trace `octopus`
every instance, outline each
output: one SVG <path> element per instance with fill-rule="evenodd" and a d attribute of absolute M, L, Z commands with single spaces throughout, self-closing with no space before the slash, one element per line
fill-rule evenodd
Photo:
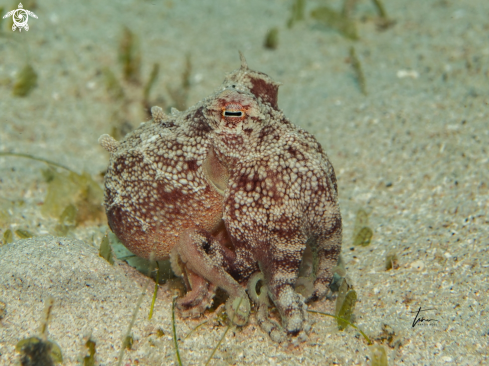
<path fill-rule="evenodd" d="M 111 155 L 105 178 L 105 208 L 110 228 L 124 245 L 137 256 L 153 260 L 170 260 L 173 271 L 184 279 L 188 292 L 176 302 L 181 316 L 198 317 L 212 305 L 217 288 L 224 290 L 229 296 L 225 304 L 227 316 L 235 325 L 244 326 L 249 320 L 252 301 L 257 308 L 256 319 L 261 328 L 275 341 L 306 339 L 311 327 L 308 319 L 307 304 L 326 297 L 341 250 L 342 223 L 338 202 L 337 183 L 333 167 L 321 146 L 311 134 L 291 123 L 278 107 L 278 84 L 266 74 L 249 69 L 246 61 L 241 53 L 241 67 L 226 76 L 222 85 L 216 92 L 185 111 L 172 110 L 169 116 L 159 107 L 151 107 L 152 120 L 144 123 L 125 137 L 123 141 L 117 141 L 108 135 L 101 135 L 99 142 Z M 278 310 L 279 316 L 270 316 L 270 305 Z"/>

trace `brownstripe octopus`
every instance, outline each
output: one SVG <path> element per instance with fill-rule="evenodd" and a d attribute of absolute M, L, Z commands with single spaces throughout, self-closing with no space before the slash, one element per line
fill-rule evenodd
<path fill-rule="evenodd" d="M 291 123 L 277 106 L 278 84 L 264 73 L 251 70 L 241 54 L 241 68 L 227 75 L 221 87 L 212 95 L 183 112 L 172 110 L 171 117 L 158 107 L 151 108 L 153 119 L 131 132 L 120 143 L 108 135 L 102 135 L 98 141 L 110 154 L 110 163 L 105 178 L 105 206 L 110 228 L 127 248 L 140 257 L 156 260 L 170 259 L 173 271 L 184 278 L 188 292 L 176 302 L 182 316 L 198 316 L 211 306 L 217 287 L 230 294 L 225 306 L 228 317 L 237 325 L 246 325 L 250 314 L 250 298 L 257 304 L 257 321 L 274 341 L 305 339 L 310 329 L 306 302 L 326 297 L 341 250 L 342 223 L 338 204 L 337 183 L 333 168 L 323 149 L 312 135 Z M 267 310 L 273 304 L 279 310 L 281 325 L 272 319 Z"/>

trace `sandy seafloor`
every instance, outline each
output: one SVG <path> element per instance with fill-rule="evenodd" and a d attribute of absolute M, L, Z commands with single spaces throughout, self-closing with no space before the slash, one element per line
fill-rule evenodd
<path fill-rule="evenodd" d="M 294 123 L 314 134 L 328 154 L 336 170 L 344 229 L 343 252 L 350 281 L 359 295 L 355 310 L 357 325 L 374 338 L 380 335 L 384 322 L 393 328 L 403 345 L 395 350 L 385 345 L 390 365 L 489 365 L 489 255 L 488 251 L 489 233 L 489 3 L 485 0 L 460 1 L 444 0 L 385 1 L 389 16 L 398 22 L 394 27 L 380 33 L 368 18 L 376 14 L 370 1 L 359 1 L 357 12 L 360 40 L 353 43 L 336 32 L 317 25 L 309 16 L 289 30 L 286 25 L 291 2 L 282 0 L 268 1 L 88 1 L 82 2 L 42 0 L 34 10 L 39 19 L 29 18 L 30 31 L 14 33 L 4 27 L 0 42 L 0 80 L 12 77 L 28 59 L 39 74 L 38 87 L 26 98 L 13 97 L 9 85 L 0 84 L 0 151 L 22 152 L 53 160 L 78 172 L 87 171 L 101 183 L 100 173 L 107 167 L 108 155 L 97 143 L 99 135 L 110 132 L 110 120 L 114 106 L 105 89 L 101 69 L 108 66 L 119 73 L 116 50 L 124 24 L 140 36 L 144 79 L 153 62 L 161 62 L 161 73 L 153 93 L 169 100 L 166 86 L 179 84 L 186 54 L 191 54 L 192 66 L 189 106 L 213 92 L 221 83 L 225 73 L 239 67 L 238 50 L 243 51 L 251 68 L 265 72 L 280 83 L 279 106 Z M 66 238 L 53 237 L 58 220 L 44 217 L 39 213 L 48 189 L 40 170 L 46 165 L 21 158 L 0 157 L 0 198 L 9 208 L 0 228 L 0 238 L 6 229 L 29 229 L 36 237 L 0 246 L 0 300 L 6 304 L 6 313 L 0 323 L 0 366 L 20 362 L 14 346 L 22 338 L 38 335 L 42 310 L 49 295 L 56 299 L 48 335 L 60 345 L 66 365 L 81 364 L 84 340 L 90 336 L 97 342 L 96 365 L 116 365 L 122 338 L 145 280 L 121 262 L 112 267 L 98 256 L 97 247 L 107 227 L 105 222 L 80 226 Z M 309 314 L 314 327 L 307 342 L 296 348 L 272 343 L 251 318 L 250 326 L 229 332 L 210 364 L 261 365 L 359 365 L 370 364 L 367 344 L 352 327 L 339 333 L 331 319 Z M 132 331 L 135 341 L 132 349 L 124 354 L 124 365 L 176 365 L 171 335 L 171 294 L 162 286 L 152 321 L 146 320 L 151 296 L 148 290 Z M 184 335 L 200 322 L 176 318 L 183 365 L 203 365 L 226 327 L 206 324 L 184 340 Z M 370 247 L 352 247 L 352 230 L 356 212 L 360 207 L 368 210 L 374 235 Z M 368 96 L 361 95 L 348 55 L 351 44 L 355 46 L 366 77 Z M 279 47 L 272 51 L 262 47 L 266 30 L 276 25 L 279 29 Z M 433 308 L 424 316 L 438 320 L 433 326 L 412 325 L 415 310 Z M 385 254 L 395 250 L 400 268 L 389 271 L 384 270 Z M 315 308 L 333 312 L 333 303 L 315 304 Z M 306 15 L 320 2 L 307 1 Z M 9 11 L 13 2 L 0 1 Z M 165 335 L 157 337 L 158 327 Z"/>

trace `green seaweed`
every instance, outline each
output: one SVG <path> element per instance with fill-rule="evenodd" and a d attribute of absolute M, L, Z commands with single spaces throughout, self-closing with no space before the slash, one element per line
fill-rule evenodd
<path fill-rule="evenodd" d="M 219 341 L 214 348 L 206 363 L 205 364 L 206 366 L 209 364 L 215 353 L 221 344 L 230 328 L 233 323 L 234 325 L 234 318 L 236 314 L 236 312 L 235 312 L 232 317 L 230 322 L 228 322 L 228 324 L 224 332 Z M 239 300 L 238 304 L 236 308 L 236 309 L 240 309 L 239 308 L 243 299 L 243 297 L 240 297 Z"/>
<path fill-rule="evenodd" d="M 150 281 L 150 279 L 149 278 L 139 297 L 135 308 L 134 308 L 130 323 L 129 322 L 128 328 L 122 339 L 121 350 L 120 348 L 119 356 L 119 360 L 117 365 L 119 366 L 122 364 L 125 350 L 127 347 L 129 343 L 128 342 L 132 327 L 133 327 L 143 299 Z M 132 343 L 130 343 L 130 344 L 132 348 Z"/>
<path fill-rule="evenodd" d="M 190 81 L 190 77 L 192 70 L 192 66 L 191 59 L 188 53 L 185 60 L 185 67 L 182 73 L 180 86 L 177 88 L 167 87 L 168 92 L 172 98 L 175 108 L 179 110 L 185 110 L 187 107 L 187 102 L 190 86 L 191 85 Z"/>
<path fill-rule="evenodd" d="M 353 244 L 355 246 L 367 246 L 371 243 L 371 239 L 373 235 L 373 234 L 372 230 L 368 227 L 363 227 L 357 234 L 354 239 Z"/>
<path fill-rule="evenodd" d="M 109 95 L 113 100 L 118 101 L 124 98 L 124 92 L 122 87 L 119 81 L 116 76 L 111 70 L 110 68 L 106 67 L 102 69 L 102 73 L 106 90 Z"/>
<path fill-rule="evenodd" d="M 6 303 L 5 303 L 1 301 L 0 302 L 0 319 L 1 321 L 4 317 L 6 313 L 6 307 L 7 307 Z"/>
<path fill-rule="evenodd" d="M 123 73 L 123 77 L 126 81 L 135 83 L 139 83 L 140 79 L 141 55 L 138 37 L 127 27 L 124 27 L 123 29 L 121 41 L 120 42 L 118 51 L 119 55 L 119 61 L 122 65 Z"/>
<path fill-rule="evenodd" d="M 103 258 L 112 265 L 114 264 L 112 249 L 109 240 L 107 232 L 102 239 L 101 244 L 99 250 L 99 256 Z"/>
<path fill-rule="evenodd" d="M 44 339 L 48 338 L 47 337 L 47 332 L 49 323 L 51 319 L 51 315 L 54 304 L 54 298 L 50 297 L 49 297 L 46 302 L 46 303 L 41 320 L 40 331 L 41 337 Z"/>
<path fill-rule="evenodd" d="M 362 94 L 367 95 L 366 81 L 365 78 L 360 61 L 357 56 L 356 53 L 355 49 L 352 45 L 349 52 L 350 60 L 354 71 Z"/>
<path fill-rule="evenodd" d="M 275 50 L 278 46 L 278 37 L 279 31 L 277 27 L 272 27 L 274 28 L 269 29 L 267 33 L 265 38 L 264 47 L 268 49 Z"/>
<path fill-rule="evenodd" d="M 59 218 L 60 224 L 55 230 L 59 233 L 66 233 L 73 221 L 71 216 L 74 212 L 73 205 L 76 210 L 75 226 L 88 221 L 96 221 L 105 220 L 104 210 L 101 204 L 102 202 L 104 193 L 98 183 L 86 172 L 79 174 L 67 167 L 52 161 L 27 154 L 8 152 L 0 152 L 0 156 L 9 156 L 26 158 L 31 160 L 38 161 L 48 164 L 50 168 L 42 170 L 42 174 L 48 185 L 48 191 L 40 212 L 45 216 Z M 50 167 L 59 167 L 68 172 L 59 172 Z"/>
<path fill-rule="evenodd" d="M 231 326 L 231 323 L 229 323 L 226 328 L 223 334 L 218 342 L 214 348 L 210 356 L 205 364 L 205 366 L 207 366 L 210 362 L 215 353 L 221 344 L 225 337 Z M 238 306 L 239 308 L 239 305 Z"/>
<path fill-rule="evenodd" d="M 12 93 L 14 96 L 23 97 L 27 96 L 37 85 L 37 81 L 38 77 L 36 72 L 31 64 L 26 64 L 16 75 L 13 87 Z"/>
<path fill-rule="evenodd" d="M 81 175 L 71 171 L 69 173 L 59 172 L 54 172 L 54 177 L 48 185 L 48 190 L 41 212 L 45 216 L 60 218 L 65 210 L 69 211 L 68 206 L 73 205 L 76 209 L 76 215 L 75 226 L 88 221 L 100 221 L 105 219 L 103 208 L 101 204 L 103 200 L 103 192 L 98 183 L 94 181 L 88 173 L 84 172 Z"/>
<path fill-rule="evenodd" d="M 175 317 L 175 303 L 177 296 L 173 297 L 171 310 L 172 316 L 172 333 L 173 345 L 174 345 L 177 362 L 179 366 L 182 366 L 182 363 L 178 345 Z"/>
<path fill-rule="evenodd" d="M 163 329 L 159 328 L 156 331 L 156 335 L 159 339 L 160 338 L 165 335 L 165 333 Z"/>
<path fill-rule="evenodd" d="M 63 362 L 62 353 L 60 347 L 54 342 L 46 340 L 43 340 L 37 337 L 30 337 L 17 342 L 16 349 L 21 355 L 20 362 L 22 366 L 38 366 L 36 365 L 48 366 L 58 364 Z"/>
<path fill-rule="evenodd" d="M 159 64 L 154 62 L 152 70 L 147 82 L 144 87 L 143 92 L 143 103 L 148 106 L 149 106 L 149 97 L 151 90 L 153 87 L 158 77 L 159 73 Z"/>
<path fill-rule="evenodd" d="M 86 355 L 83 359 L 83 366 L 95 366 L 96 343 L 96 342 L 89 338 L 85 344 L 85 345 L 88 350 L 88 355 Z"/>
<path fill-rule="evenodd" d="M 373 343 L 367 335 L 357 326 L 348 321 L 348 320 L 340 318 L 338 316 L 323 312 L 308 309 L 307 312 L 312 313 L 318 314 L 335 318 L 338 321 L 336 322 L 340 321 L 347 324 L 348 325 L 359 331 L 359 332 L 365 339 L 368 343 L 369 345 Z"/>
<path fill-rule="evenodd" d="M 4 232 L 3 237 L 3 242 L 4 246 L 6 244 L 12 243 L 14 240 L 13 234 L 11 230 L 9 229 L 8 229 Z"/>
<path fill-rule="evenodd" d="M 331 28 L 336 30 L 346 38 L 353 40 L 359 40 L 356 24 L 354 20 L 346 16 L 342 12 L 338 12 L 326 6 L 318 7 L 311 11 L 311 17 L 315 19 L 324 25 Z"/>
<path fill-rule="evenodd" d="M 353 323 L 353 313 L 357 297 L 355 290 L 350 290 L 346 292 L 347 284 L 344 280 L 340 288 L 336 303 L 335 314 L 338 318 L 342 319 L 337 321 L 339 330 L 344 330 L 349 324 L 342 320 L 346 320 L 351 323 Z"/>
<path fill-rule="evenodd" d="M 156 271 L 156 275 L 155 286 L 149 314 L 148 319 L 151 320 L 153 313 L 155 303 L 157 295 L 159 284 L 159 280 L 160 274 L 158 262 L 155 262 L 157 270 Z"/>
<path fill-rule="evenodd" d="M 385 348 L 381 345 L 375 344 L 369 346 L 370 353 L 371 357 L 371 366 L 388 366 L 388 362 Z"/>
<path fill-rule="evenodd" d="M 59 223 L 56 227 L 56 231 L 58 235 L 63 236 L 67 235 L 70 230 L 76 226 L 76 219 L 78 210 L 75 205 L 69 204 L 62 213 L 59 218 Z"/>
<path fill-rule="evenodd" d="M 134 339 L 133 339 L 132 335 L 126 335 L 125 339 L 123 343 L 123 347 L 128 350 L 131 350 L 134 343 Z"/>
<path fill-rule="evenodd" d="M 371 239 L 373 235 L 372 231 L 368 225 L 369 224 L 368 215 L 364 209 L 360 208 L 357 212 L 353 232 L 353 245 L 358 246 L 367 246 L 371 243 Z"/>
<path fill-rule="evenodd" d="M 386 270 L 395 269 L 396 269 L 399 267 L 398 260 L 396 253 L 391 251 L 386 254 L 385 262 L 385 266 Z"/>
<path fill-rule="evenodd" d="M 368 214 L 363 208 L 359 208 L 356 214 L 354 226 L 353 232 L 354 230 L 354 235 L 355 237 L 357 232 L 358 233 L 362 227 L 368 226 L 369 223 Z"/>
<path fill-rule="evenodd" d="M 122 77 L 120 78 L 107 67 L 101 70 L 107 92 L 111 99 L 118 103 L 111 103 L 110 133 L 116 140 L 120 140 L 128 133 L 132 131 L 134 127 L 129 121 L 148 119 L 152 117 L 150 113 L 151 107 L 155 105 L 159 105 L 166 109 L 167 103 L 160 95 L 155 98 L 151 98 L 151 93 L 157 81 L 160 71 L 160 67 L 159 63 L 154 63 L 148 78 L 144 83 L 140 71 L 142 63 L 142 55 L 140 49 L 138 38 L 128 27 L 122 29 L 121 41 L 117 50 L 121 68 Z M 174 97 L 176 106 L 180 108 L 186 104 L 190 83 L 188 61 L 183 76 L 184 82 L 182 83 L 184 90 L 172 89 L 168 91 Z"/>
<path fill-rule="evenodd" d="M 76 173 L 74 171 L 69 168 L 65 166 L 47 159 L 41 158 L 28 154 L 21 153 L 7 152 L 0 152 L 0 156 L 7 156 L 20 157 L 45 163 L 51 166 L 53 166 L 61 168 L 70 172 Z"/>
<path fill-rule="evenodd" d="M 4 226 L 9 224 L 11 220 L 10 209 L 13 208 L 13 202 L 9 200 L 0 197 L 0 227 Z"/>
<path fill-rule="evenodd" d="M 0 6 L 0 33 L 2 33 L 3 29 L 3 19 L 5 7 L 4 6 Z"/>
<path fill-rule="evenodd" d="M 77 210 L 76 206 L 72 205 L 74 204 L 69 204 L 65 209 L 60 216 L 59 221 L 62 224 L 70 226 L 74 226 L 76 222 Z"/>
<path fill-rule="evenodd" d="M 51 318 L 51 315 L 54 304 L 54 300 L 51 296 L 46 302 L 42 317 L 39 331 L 41 335 L 40 337 L 36 337 L 36 336 L 20 340 L 16 345 L 16 349 L 21 355 L 20 361 L 22 366 L 30 366 L 39 365 L 48 366 L 63 362 L 62 352 L 59 346 L 53 341 L 47 340 L 47 335 L 48 325 Z"/>
<path fill-rule="evenodd" d="M 376 22 L 377 28 L 380 30 L 385 30 L 395 25 L 396 21 L 389 18 L 386 11 L 384 6 L 381 1 L 382 0 L 372 0 L 373 3 L 379 16 Z"/>
<path fill-rule="evenodd" d="M 380 0 L 372 0 L 373 3 L 377 11 L 379 16 L 382 18 L 388 18 L 387 13 L 383 5 Z"/>
<path fill-rule="evenodd" d="M 188 332 L 186 336 L 183 338 L 184 340 L 188 338 L 191 334 L 205 324 L 209 322 L 209 320 L 206 320 L 202 322 Z"/>
<path fill-rule="evenodd" d="M 287 22 L 287 26 L 288 28 L 292 28 L 297 22 L 304 20 L 304 18 L 305 0 L 293 0 L 291 8 L 290 16 Z"/>
<path fill-rule="evenodd" d="M 23 229 L 18 229 L 14 232 L 22 239 L 26 239 L 30 238 L 34 236 L 30 231 Z"/>

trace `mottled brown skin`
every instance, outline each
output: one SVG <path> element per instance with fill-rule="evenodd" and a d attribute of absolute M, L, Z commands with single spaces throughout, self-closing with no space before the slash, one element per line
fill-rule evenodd
<path fill-rule="evenodd" d="M 304 334 L 308 327 L 305 301 L 319 299 L 326 295 L 341 248 L 341 218 L 337 200 L 337 187 L 334 171 L 325 153 L 313 136 L 292 124 L 277 107 L 278 85 L 265 74 L 249 70 L 243 57 L 241 68 L 228 75 L 220 89 L 213 95 L 184 112 L 167 116 L 157 107 L 152 108 L 153 120 L 142 125 L 119 143 L 105 134 L 99 141 L 112 154 L 105 180 L 106 192 L 105 204 L 110 227 L 122 242 L 134 253 L 142 257 L 160 260 L 171 257 L 173 271 L 185 278 L 189 291 L 185 297 L 179 300 L 178 305 L 184 315 L 199 315 L 211 304 L 216 286 L 226 290 L 231 295 L 226 305 L 228 315 L 238 326 L 246 323 L 251 308 L 245 286 L 254 283 L 247 291 L 259 306 L 259 322 L 275 341 L 281 341 L 288 335 Z M 282 316 L 282 326 L 270 321 L 267 314 L 268 296 Z M 255 291 L 256 273 L 262 273 L 263 285 L 260 297 Z M 301 291 L 307 298 L 298 293 L 297 285 L 310 281 L 311 291 Z M 304 256 L 307 244 L 309 255 Z"/>

